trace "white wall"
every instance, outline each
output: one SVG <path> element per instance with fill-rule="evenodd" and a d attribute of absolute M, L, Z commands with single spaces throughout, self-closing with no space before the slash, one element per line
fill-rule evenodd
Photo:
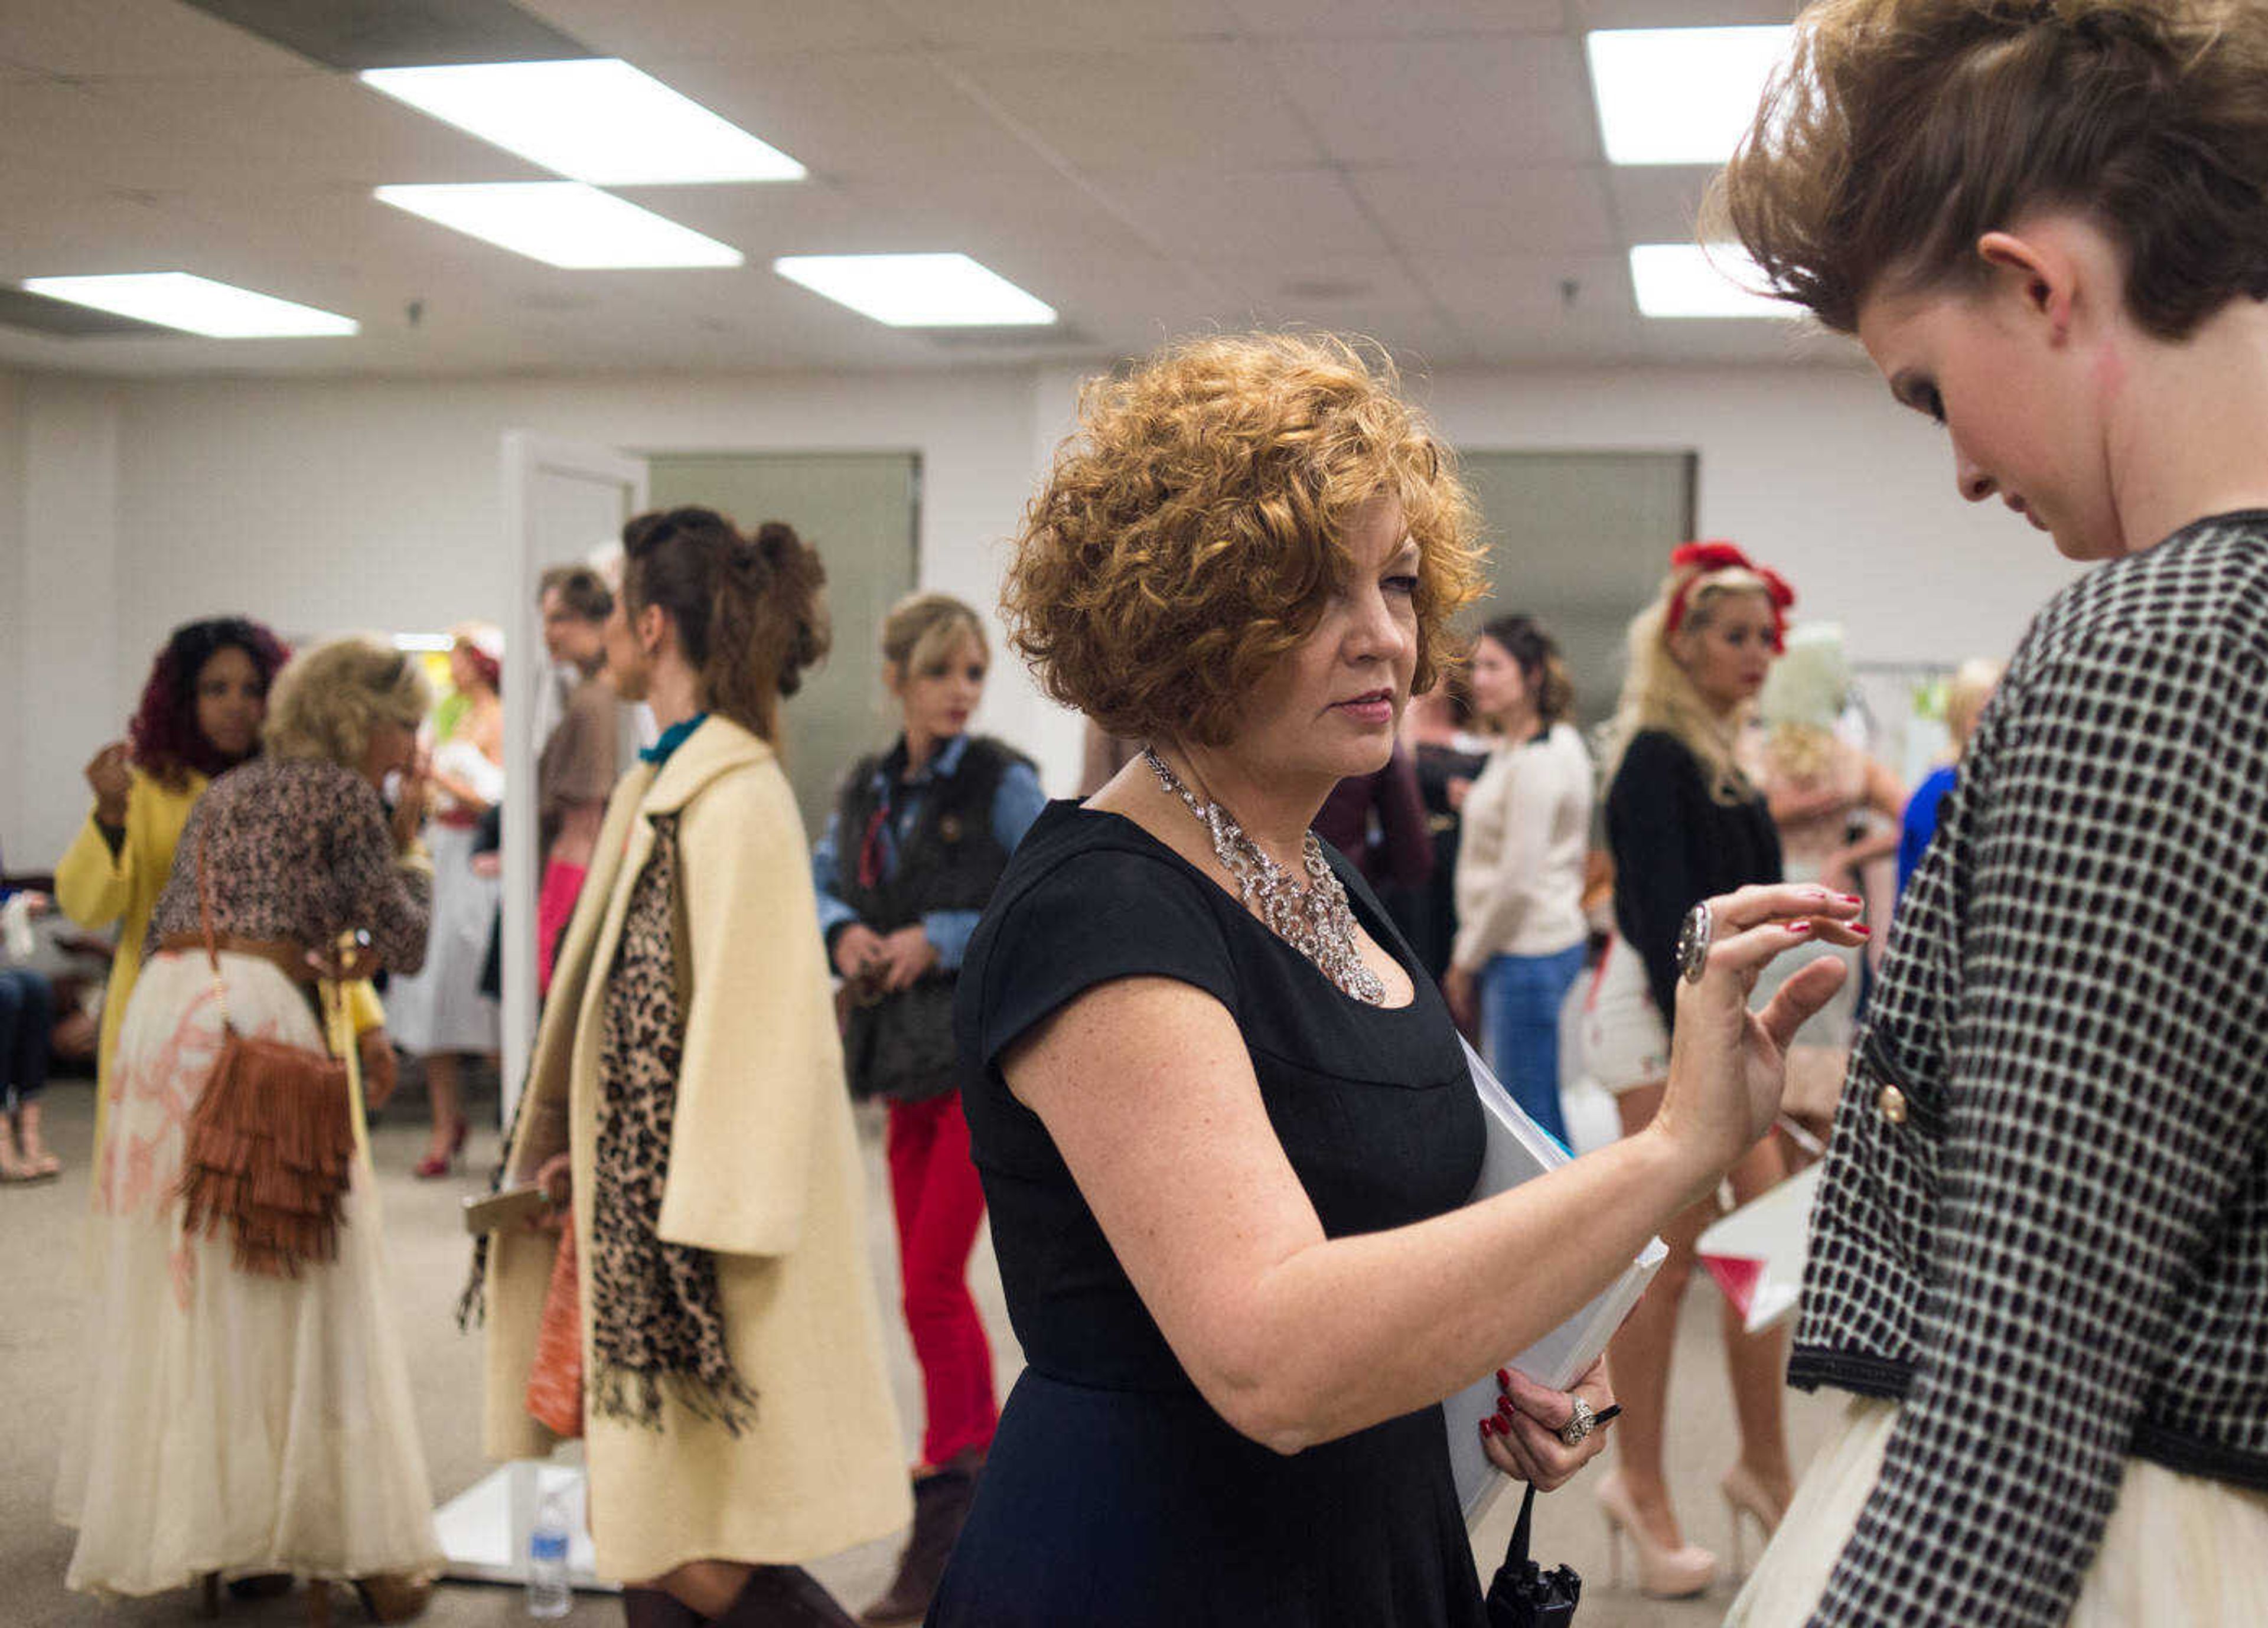
<path fill-rule="evenodd" d="M 0 663 L 11 681 L 16 750 L 4 760 L 15 794 L 0 798 L 0 814 L 13 821 L 0 834 L 11 868 L 43 871 L 59 857 L 88 805 L 81 769 L 96 747 L 122 734 L 139 671 L 129 677 L 119 657 L 120 527 L 118 387 L 45 375 L 26 375 L 15 388 L 15 505 L 0 534 L 12 523 L 19 548 L 19 596 L 1 624 L 12 660 Z M 0 460 L 0 490 L 5 487 L 6 460 Z"/>
<path fill-rule="evenodd" d="M 0 368 L 0 869 L 7 864 L 8 839 L 23 831 L 24 748 L 22 728 L 28 705 L 22 658 L 21 615 L 25 592 L 22 535 L 22 379 L 18 373 Z"/>
<path fill-rule="evenodd" d="M 1995 504 L 1974 506 L 1959 500 L 1944 432 L 1893 401 L 1871 369 L 1739 370 L 1445 374 L 1418 387 L 1447 439 L 1464 448 L 1696 450 L 1699 454 L 1698 527 L 1702 536 L 1729 538 L 1787 577 L 1798 591 L 1797 615 L 1842 622 L 1855 661 L 1942 662 L 2007 652 L 2021 636 L 2033 611 L 2076 572 L 2044 537 Z M 1497 563 L 1499 583 L 1518 571 L 1517 551 Z"/>
<path fill-rule="evenodd" d="M 504 616 L 509 571 L 500 550 L 499 437 L 520 427 L 643 452 L 913 448 L 923 457 L 922 581 L 989 607 L 995 597 L 1003 548 L 1072 411 L 1079 373 L 1048 368 L 946 375 L 695 378 L 615 377 L 472 382 L 220 380 L 105 385 L 0 376 L 0 592 L 9 586 L 10 513 L 21 535 L 26 604 L 0 624 L 14 663 L 19 751 L 0 760 L 22 770 L 12 796 L 0 785 L 0 838 L 22 866 L 52 856 L 84 814 L 78 769 L 93 745 L 116 731 L 150 653 L 168 628 L 187 616 L 240 609 L 299 634 L 352 627 L 439 629 L 465 615 Z M 1702 531 L 1734 537 L 1791 576 L 1807 613 L 1842 620 L 1858 659 L 1948 660 L 2007 649 L 2071 568 L 2013 517 L 1958 503 L 1942 437 L 1856 369 L 1448 373 L 1412 383 L 1451 440 L 1472 447 L 1692 448 L 1700 453 Z M 1012 661 L 998 666 L 984 725 L 1035 751 L 1058 792 L 1076 778 L 1078 726 L 1039 697 Z M 12 504 L 7 446 L 23 449 Z"/>

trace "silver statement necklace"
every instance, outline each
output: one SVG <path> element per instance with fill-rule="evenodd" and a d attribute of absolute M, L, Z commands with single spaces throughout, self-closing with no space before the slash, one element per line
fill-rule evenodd
<path fill-rule="evenodd" d="M 1325 859 L 1319 841 L 1310 830 L 1303 841 L 1304 886 L 1261 849 L 1219 803 L 1198 799 L 1154 750 L 1145 745 L 1143 755 L 1164 789 L 1180 799 L 1206 829 L 1216 857 L 1238 885 L 1241 899 L 1271 931 L 1311 961 L 1342 991 L 1365 1004 L 1383 1007 L 1388 996 L 1384 983 L 1363 961 L 1357 947 L 1354 921 L 1344 887 Z"/>

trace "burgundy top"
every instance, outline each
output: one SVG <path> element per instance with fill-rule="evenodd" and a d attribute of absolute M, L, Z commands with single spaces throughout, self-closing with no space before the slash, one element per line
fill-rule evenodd
<path fill-rule="evenodd" d="M 1315 833 L 1353 862 L 1369 882 L 1415 886 L 1425 880 L 1432 866 L 1432 843 L 1414 761 L 1408 749 L 1397 742 L 1388 764 L 1373 774 L 1343 779 L 1326 800 L 1312 825 Z"/>
<path fill-rule="evenodd" d="M 399 864 L 384 805 L 369 782 L 350 770 L 322 761 L 260 759 L 224 773 L 197 800 L 185 825 L 169 878 L 151 916 L 144 954 L 167 935 L 200 931 L 196 854 L 207 829 L 214 932 L 257 940 L 291 939 L 310 947 L 328 945 L 342 932 L 366 929 L 385 967 L 396 972 L 415 973 L 424 962 L 431 893 L 430 873 Z"/>

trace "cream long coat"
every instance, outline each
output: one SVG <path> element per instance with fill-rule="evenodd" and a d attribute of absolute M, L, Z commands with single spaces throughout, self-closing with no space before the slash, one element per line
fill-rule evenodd
<path fill-rule="evenodd" d="M 586 1372 L 592 1339 L 589 1216 L 605 972 L 612 965 L 630 893 L 653 846 L 649 814 L 678 811 L 690 972 L 685 1045 L 659 1232 L 664 1241 L 715 1250 L 731 1358 L 757 1395 L 755 1421 L 738 1437 L 686 1414 L 666 1396 L 662 1429 L 587 1418 L 590 1523 L 602 1575 L 643 1581 L 693 1558 L 798 1563 L 886 1536 L 910 1519 L 909 1479 L 866 1256 L 862 1180 L 799 816 L 787 782 L 768 745 L 734 723 L 712 716 L 686 739 L 659 771 L 641 764 L 615 788 L 543 1017 L 509 1173 L 523 1182 L 563 1145 L 571 1149 Z M 484 1448 L 499 1459 L 544 1455 L 554 1439 L 524 1411 L 524 1389 L 555 1249 L 549 1234 L 520 1226 L 496 1234 L 489 1259 Z"/>

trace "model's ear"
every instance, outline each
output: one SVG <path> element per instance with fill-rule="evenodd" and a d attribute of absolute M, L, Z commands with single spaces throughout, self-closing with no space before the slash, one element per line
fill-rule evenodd
<path fill-rule="evenodd" d="M 648 604 L 640 609 L 636 619 L 634 629 L 639 645 L 648 657 L 659 655 L 670 629 L 667 615 L 659 604 Z"/>
<path fill-rule="evenodd" d="M 1991 269 L 1995 284 L 2016 297 L 2022 309 L 2048 323 L 2051 343 L 2060 344 L 2069 337 L 2079 295 L 2080 268 L 2077 259 L 2052 232 L 1994 231 L 1983 234 L 1977 242 L 1977 253 Z"/>

